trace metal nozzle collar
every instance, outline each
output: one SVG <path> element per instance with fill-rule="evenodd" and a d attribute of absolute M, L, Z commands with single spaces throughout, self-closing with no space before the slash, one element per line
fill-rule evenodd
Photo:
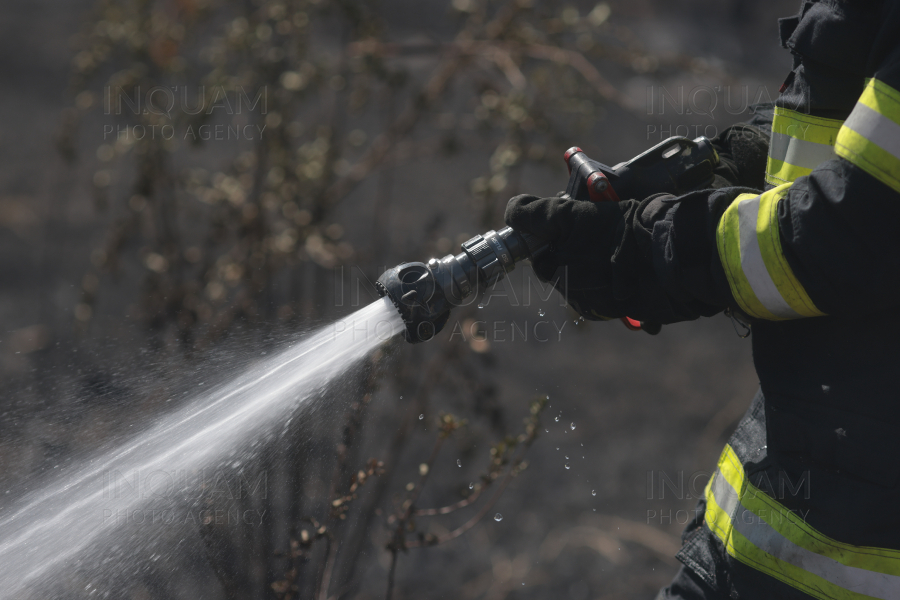
<path fill-rule="evenodd" d="M 401 264 L 384 272 L 375 283 L 381 296 L 388 296 L 398 309 L 406 325 L 405 336 L 408 342 L 416 343 L 429 340 L 441 330 L 448 320 L 451 308 L 462 304 L 480 288 L 483 290 L 501 280 L 506 274 L 514 269 L 517 261 L 531 256 L 535 252 L 528 243 L 533 241 L 531 237 L 525 237 L 506 227 L 498 232 L 493 230 L 474 237 L 461 245 L 462 252 L 455 256 L 448 255 L 441 259 L 432 258 L 427 264 L 418 262 Z"/>

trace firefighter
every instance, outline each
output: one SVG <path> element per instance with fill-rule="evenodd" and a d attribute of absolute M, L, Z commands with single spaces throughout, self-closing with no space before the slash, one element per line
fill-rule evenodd
<path fill-rule="evenodd" d="M 900 222 L 900 2 L 889 0 L 804 1 L 798 16 L 779 20 L 781 44 L 793 54 L 793 66 L 771 111 L 759 111 L 748 124 L 729 129 L 715 140 L 722 159 L 715 188 L 678 197 L 660 195 L 641 200 L 599 204 L 521 195 L 509 201 L 505 221 L 513 228 L 553 240 L 556 251 L 533 263 L 538 277 L 555 282 L 572 307 L 587 319 L 631 318 L 666 324 L 727 311 L 749 324 L 760 389 L 722 453 L 693 522 L 685 530 L 679 558 L 684 567 L 657 598 L 820 599 L 900 598 L 900 391 L 894 371 L 900 361 L 900 237 L 893 226 Z"/>

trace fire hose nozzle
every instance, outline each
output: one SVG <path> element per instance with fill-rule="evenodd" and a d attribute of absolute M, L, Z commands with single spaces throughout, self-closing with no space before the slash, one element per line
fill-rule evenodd
<path fill-rule="evenodd" d="M 408 342 L 417 343 L 430 340 L 444 327 L 453 308 L 464 304 L 478 293 L 499 281 L 522 260 L 537 257 L 545 251 L 550 244 L 531 235 L 517 232 L 508 226 L 498 231 L 489 231 L 462 244 L 462 252 L 456 255 L 448 255 L 441 259 L 433 258 L 426 263 L 417 262 L 403 263 L 384 272 L 377 280 L 376 287 L 381 295 L 389 297 L 400 313 L 406 326 L 405 338 Z"/>
<path fill-rule="evenodd" d="M 405 338 L 412 343 L 426 341 L 434 337 L 445 325 L 453 307 L 463 304 L 469 297 L 502 279 L 520 260 L 538 258 L 551 247 L 547 241 L 507 227 L 477 236 L 462 244 L 462 253 L 422 263 L 403 263 L 385 272 L 377 281 L 376 286 L 382 296 L 388 296 L 399 311 L 406 325 Z M 705 136 L 692 140 L 676 136 L 667 139 L 629 161 L 610 167 L 592 160 L 576 145 L 563 155 L 571 176 L 562 197 L 595 202 L 645 198 L 660 191 L 679 195 L 711 186 L 719 159 L 713 144 Z M 655 334 L 661 329 L 658 324 L 644 323 L 625 317 L 623 321 L 629 329 Z"/>

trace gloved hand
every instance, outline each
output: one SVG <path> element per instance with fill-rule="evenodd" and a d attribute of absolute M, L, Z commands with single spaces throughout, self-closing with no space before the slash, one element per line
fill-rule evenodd
<path fill-rule="evenodd" d="M 563 294 L 570 306 L 587 319 L 603 320 L 621 315 L 604 312 L 612 309 L 612 259 L 619 236 L 616 232 L 624 229 L 624 203 L 610 202 L 595 203 L 555 197 L 541 198 L 530 195 L 520 195 L 509 200 L 505 215 L 506 224 L 518 231 L 528 232 L 552 243 L 551 249 L 532 263 L 534 272 L 542 281 L 551 282 Z"/>
<path fill-rule="evenodd" d="M 718 208 L 711 212 L 707 207 L 707 197 L 720 197 L 724 192 L 700 191 L 678 198 L 663 193 L 640 201 L 632 200 L 596 203 L 558 197 L 540 198 L 529 195 L 516 196 L 509 201 L 505 216 L 506 225 L 552 242 L 552 248 L 533 262 L 533 270 L 541 280 L 552 282 L 572 308 L 587 319 L 602 320 L 627 316 L 641 321 L 666 324 L 713 315 L 728 305 L 715 292 L 728 289 L 721 272 L 715 281 L 709 277 L 710 267 L 722 271 L 715 250 L 715 215 L 724 210 L 721 202 L 710 202 Z M 680 234 L 676 237 L 674 225 L 679 225 Z"/>
<path fill-rule="evenodd" d="M 715 170 L 714 181 L 712 187 L 716 189 L 735 186 L 746 187 L 762 191 L 765 185 L 765 177 L 770 131 L 763 130 L 765 115 L 760 115 L 755 122 L 758 126 L 751 124 L 739 124 L 726 129 L 710 141 L 719 154 L 719 164 Z"/>

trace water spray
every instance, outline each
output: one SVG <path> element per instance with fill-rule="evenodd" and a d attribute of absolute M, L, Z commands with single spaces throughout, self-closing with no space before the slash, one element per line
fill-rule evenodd
<path fill-rule="evenodd" d="M 402 316 L 405 326 L 405 339 L 412 344 L 430 340 L 444 327 L 453 308 L 461 305 L 476 292 L 485 290 L 501 280 L 522 260 L 532 260 L 554 250 L 551 243 L 526 232 L 519 232 L 508 226 L 496 231 L 492 230 L 476 236 L 462 244 L 460 254 L 430 259 L 427 263 L 417 262 L 402 263 L 384 272 L 377 280 L 376 287 L 381 295 L 389 297 Z M 703 136 L 692 140 L 682 137 L 671 137 L 629 161 L 610 167 L 590 159 L 579 147 L 572 147 L 563 155 L 571 174 L 563 197 L 595 202 L 647 197 L 664 191 L 676 195 L 710 187 L 719 158 L 710 141 Z M 626 317 L 621 320 L 630 329 L 658 333 L 659 325 L 644 323 Z"/>
<path fill-rule="evenodd" d="M 152 526 L 151 535 L 160 536 L 165 529 L 178 536 L 201 520 L 192 488 L 179 480 L 178 473 L 201 473 L 205 468 L 216 470 L 248 459 L 259 440 L 279 425 L 286 429 L 294 417 L 313 408 L 322 388 L 346 372 L 348 368 L 404 328 L 389 301 L 383 299 L 314 332 L 235 373 L 221 383 L 202 387 L 191 400 L 139 433 L 88 459 L 54 468 L 52 477 L 16 501 L 4 500 L 0 520 L 0 598 L 59 598 L 68 581 L 78 581 L 72 570 L 89 574 L 96 593 L 98 582 L 109 582 L 134 570 L 129 553 L 123 550 L 136 525 Z"/>
<path fill-rule="evenodd" d="M 453 308 L 500 280 L 521 261 L 538 258 L 554 248 L 546 241 L 508 227 L 477 236 L 463 244 L 460 253 L 422 263 L 404 263 L 384 273 L 376 283 L 383 298 L 257 363 L 219 385 L 206 387 L 184 406 L 116 446 L 85 461 L 65 467 L 23 497 L 5 506 L 0 515 L 0 584 L 4 597 L 58 597 L 48 590 L 67 584 L 63 573 L 90 567 L 91 578 L 113 578 L 124 571 L 129 556 L 110 540 L 128 540 L 128 527 L 102 517 L 107 512 L 137 521 L 134 515 L 176 506 L 184 490 L 169 496 L 165 481 L 156 482 L 151 490 L 129 486 L 110 495 L 103 483 L 103 474 L 119 473 L 126 482 L 145 474 L 165 471 L 192 472 L 233 458 L 236 447 L 250 453 L 254 438 L 280 422 L 286 425 L 297 411 L 308 410 L 320 389 L 387 339 L 402 331 L 409 343 L 431 340 L 445 325 Z M 571 148 L 565 156 L 571 174 L 565 195 L 579 200 L 604 201 L 646 196 L 659 191 L 678 193 L 709 185 L 718 157 L 707 139 L 672 138 L 630 161 L 611 168 L 589 159 L 579 148 Z"/>

